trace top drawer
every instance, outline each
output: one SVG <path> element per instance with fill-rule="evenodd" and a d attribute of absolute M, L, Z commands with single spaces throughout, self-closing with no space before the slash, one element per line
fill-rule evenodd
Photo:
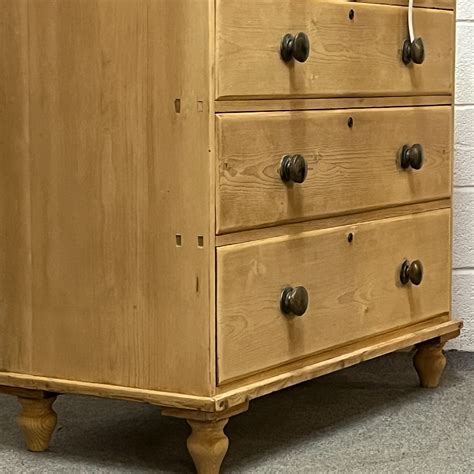
<path fill-rule="evenodd" d="M 425 46 L 425 60 L 423 64 L 406 66 L 401 59 L 402 44 L 407 37 L 407 7 L 312 0 L 217 0 L 217 43 L 216 47 L 217 87 L 216 94 L 218 99 L 307 97 L 330 97 L 440 95 L 452 93 L 454 14 L 450 11 L 421 8 L 414 10 L 415 35 L 422 38 Z M 281 59 L 280 48 L 282 37 L 288 33 L 295 35 L 300 32 L 307 33 L 311 46 L 309 58 L 303 63 L 293 60 L 285 62 Z"/>

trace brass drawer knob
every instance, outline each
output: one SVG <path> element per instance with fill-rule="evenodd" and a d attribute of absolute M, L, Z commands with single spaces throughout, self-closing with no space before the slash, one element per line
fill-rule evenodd
<path fill-rule="evenodd" d="M 416 64 L 423 64 L 425 57 L 425 53 L 424 44 L 422 38 L 417 38 L 412 42 L 408 39 L 404 41 L 402 52 L 402 60 L 406 66 L 412 62 Z"/>
<path fill-rule="evenodd" d="M 307 177 L 308 171 L 308 167 L 307 163 L 305 159 L 302 155 L 297 154 L 295 155 L 288 155 L 284 156 L 281 163 L 280 172 L 281 179 L 285 182 L 303 183 Z"/>
<path fill-rule="evenodd" d="M 304 63 L 308 59 L 310 52 L 310 41 L 308 36 L 305 33 L 301 32 L 294 36 L 291 34 L 287 34 L 282 38 L 281 45 L 281 56 L 284 61 L 288 62 L 294 59 L 299 62 Z"/>
<path fill-rule="evenodd" d="M 284 314 L 291 315 L 302 316 L 306 311 L 308 307 L 309 301 L 309 296 L 307 290 L 303 287 L 298 287 L 294 288 L 288 287 L 282 291 L 280 303 L 281 310 Z"/>
<path fill-rule="evenodd" d="M 400 280 L 403 285 L 407 285 L 410 281 L 412 284 L 417 286 L 421 284 L 423 277 L 423 266 L 420 260 L 416 260 L 411 263 L 407 260 L 405 260 L 402 265 L 400 275 Z"/>
<path fill-rule="evenodd" d="M 416 144 L 410 147 L 409 145 L 404 145 L 401 154 L 401 166 L 403 169 L 407 169 L 410 167 L 413 169 L 418 170 L 422 168 L 424 160 L 424 151 L 422 145 Z"/>

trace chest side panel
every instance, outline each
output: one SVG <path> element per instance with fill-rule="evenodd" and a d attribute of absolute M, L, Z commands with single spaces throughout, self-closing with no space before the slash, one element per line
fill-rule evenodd
<path fill-rule="evenodd" d="M 18 263 L 2 296 L 10 307 L 21 302 L 27 313 L 24 331 L 15 329 L 15 335 L 30 340 L 30 366 L 12 364 L 3 356 L 5 370 L 29 370 L 36 375 L 196 394 L 210 393 L 210 300 L 212 258 L 210 173 L 209 64 L 209 3 L 192 1 L 110 0 L 76 1 L 45 0 L 41 2 L 27 2 L 20 19 L 29 28 L 24 40 L 26 56 L 16 60 L 18 82 L 16 89 L 28 116 L 27 132 L 17 138 L 23 152 L 4 147 L 1 175 L 15 167 L 15 178 L 30 196 L 30 203 L 19 205 L 26 219 L 15 218 L 10 240 L 0 242 L 5 252 L 10 249 L 13 237 L 23 246 L 27 244 L 25 269 Z M 21 188 L 2 202 L 2 210 L 13 215 Z M 8 1 L 8 15 L 15 19 L 14 1 Z M 32 294 L 23 301 L 24 285 Z M 26 77 L 28 94 L 20 88 Z"/>

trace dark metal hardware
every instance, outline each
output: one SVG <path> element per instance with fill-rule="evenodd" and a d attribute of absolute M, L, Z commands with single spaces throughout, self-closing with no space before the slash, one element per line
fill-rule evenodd
<path fill-rule="evenodd" d="M 408 39 L 404 41 L 402 52 L 402 60 L 406 66 L 412 62 L 416 64 L 422 64 L 425 59 L 425 51 L 424 44 L 422 38 L 417 38 L 412 42 Z"/>
<path fill-rule="evenodd" d="M 282 38 L 281 45 L 281 56 L 284 61 L 288 62 L 294 59 L 299 62 L 304 63 L 308 59 L 310 52 L 310 41 L 308 36 L 305 33 L 301 32 L 294 36 L 291 34 L 287 34 Z"/>
<path fill-rule="evenodd" d="M 401 166 L 403 169 L 407 169 L 410 167 L 416 170 L 418 170 L 422 168 L 424 160 L 424 153 L 422 145 L 416 144 L 412 146 L 406 145 L 403 146 L 401 154 Z"/>
<path fill-rule="evenodd" d="M 297 154 L 295 155 L 288 155 L 284 156 L 281 162 L 280 173 L 281 179 L 285 182 L 303 183 L 307 177 L 308 171 L 308 167 L 307 163 L 305 159 L 302 155 Z"/>
<path fill-rule="evenodd" d="M 412 284 L 417 286 L 421 284 L 423 277 L 423 266 L 420 260 L 416 260 L 411 263 L 407 260 L 405 260 L 402 265 L 400 275 L 400 280 L 403 285 L 407 285 L 410 281 Z"/>
<path fill-rule="evenodd" d="M 306 311 L 308 307 L 309 301 L 309 296 L 307 290 L 303 287 L 298 287 L 294 288 L 288 287 L 282 291 L 280 303 L 281 310 L 284 314 L 291 315 L 302 316 Z"/>

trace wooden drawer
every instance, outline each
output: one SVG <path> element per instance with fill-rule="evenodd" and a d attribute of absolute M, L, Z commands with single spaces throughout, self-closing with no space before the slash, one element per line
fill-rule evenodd
<path fill-rule="evenodd" d="M 398 218 L 394 218 L 276 238 L 224 247 L 217 249 L 217 326 L 218 374 L 220 383 L 287 362 L 325 349 L 416 322 L 450 311 L 450 209 L 444 209 Z M 280 294 L 285 287 L 305 286 L 309 294 L 309 308 L 302 317 L 284 315 L 280 309 Z M 400 268 L 405 259 L 421 261 L 424 267 L 424 277 L 420 286 L 400 284 Z M 354 239 L 349 243 L 348 236 L 351 232 Z"/>
<path fill-rule="evenodd" d="M 449 197 L 451 190 L 451 145 L 452 115 L 450 106 L 432 107 L 398 108 L 241 114 L 218 115 L 217 233 L 221 233 L 359 210 Z M 282 156 L 300 154 L 306 158 L 309 170 L 305 182 L 301 184 L 288 184 L 282 181 L 279 170 Z M 423 144 L 425 159 L 421 170 L 401 169 L 400 158 L 403 145 Z M 352 127 L 347 126 L 351 118 Z"/>
<path fill-rule="evenodd" d="M 452 11 L 418 8 L 415 12 L 416 35 L 423 38 L 427 58 L 422 65 L 404 65 L 401 58 L 402 45 L 407 36 L 407 7 L 370 4 L 355 4 L 351 2 L 308 0 L 217 0 L 216 49 L 217 85 L 216 95 L 217 99 L 292 97 L 330 97 L 428 95 L 448 94 L 452 93 L 454 16 Z M 305 63 L 293 61 L 286 63 L 280 57 L 281 38 L 287 33 L 294 34 L 305 32 L 311 41 L 311 54 Z M 354 19 L 349 18 L 350 9 L 354 10 Z"/>

